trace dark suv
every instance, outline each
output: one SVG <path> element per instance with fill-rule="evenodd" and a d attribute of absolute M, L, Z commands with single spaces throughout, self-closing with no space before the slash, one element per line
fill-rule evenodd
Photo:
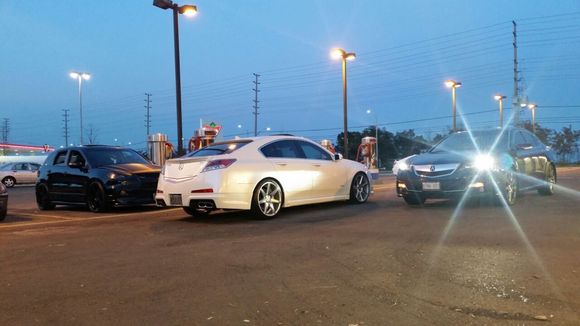
<path fill-rule="evenodd" d="M 104 211 L 113 206 L 127 205 L 153 204 L 160 168 L 145 159 L 135 151 L 127 148 L 96 145 L 87 146 L 73 147 L 57 150 L 50 154 L 40 169 L 36 185 L 36 199 L 39 209 L 46 210 L 54 208 L 55 204 L 86 204 L 91 211 L 96 212 Z"/>

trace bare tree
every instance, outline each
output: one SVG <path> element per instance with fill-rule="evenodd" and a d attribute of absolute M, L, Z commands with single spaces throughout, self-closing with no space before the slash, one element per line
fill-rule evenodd
<path fill-rule="evenodd" d="M 96 144 L 98 141 L 98 129 L 96 128 L 91 124 L 89 125 L 88 136 L 88 143 L 92 145 L 92 144 Z"/>

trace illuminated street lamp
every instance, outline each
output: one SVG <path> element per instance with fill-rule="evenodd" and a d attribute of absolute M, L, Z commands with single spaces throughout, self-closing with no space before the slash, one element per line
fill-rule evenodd
<path fill-rule="evenodd" d="M 494 96 L 494 99 L 499 102 L 499 111 L 500 123 L 500 127 L 503 128 L 503 99 L 506 99 L 506 96 L 499 94 L 498 94 Z"/>
<path fill-rule="evenodd" d="M 445 81 L 446 88 L 447 87 L 452 89 L 452 102 L 453 122 L 453 131 L 457 131 L 456 124 L 456 88 L 458 88 L 462 86 L 462 84 L 463 83 L 452 80 L 449 80 Z"/>
<path fill-rule="evenodd" d="M 178 155 L 183 155 L 184 153 L 183 142 L 182 121 L 181 85 L 180 76 L 179 38 L 178 15 L 182 14 L 188 17 L 193 17 L 197 12 L 197 7 L 193 5 L 186 5 L 180 6 L 170 0 L 154 0 L 153 5 L 162 9 L 173 9 L 174 43 L 175 67 L 176 91 L 176 101 L 177 121 Z"/>
<path fill-rule="evenodd" d="M 348 157 L 348 137 L 347 114 L 347 66 L 346 61 L 353 61 L 356 57 L 356 53 L 348 53 L 344 50 L 340 48 L 336 48 L 331 51 L 331 58 L 338 60 L 342 60 L 342 71 L 343 93 L 343 130 L 344 135 L 343 148 L 343 156 L 346 160 Z"/>
<path fill-rule="evenodd" d="M 367 109 L 366 113 L 369 114 L 373 113 L 374 116 L 375 120 L 375 128 L 376 148 L 375 152 L 376 158 L 377 168 L 380 168 L 379 151 L 379 146 L 378 127 L 378 119 L 376 113 L 374 113 L 369 109 Z"/>
<path fill-rule="evenodd" d="M 527 105 L 528 109 L 530 109 L 532 113 L 532 130 L 534 134 L 536 133 L 535 120 L 535 116 L 537 105 L 533 103 L 531 103 Z"/>
<path fill-rule="evenodd" d="M 84 72 L 80 72 L 72 71 L 74 72 L 70 72 L 69 76 L 74 79 L 78 80 L 79 103 L 80 113 L 80 142 L 79 146 L 84 144 L 83 139 L 83 116 L 82 111 L 83 113 L 82 106 L 82 81 L 85 80 L 89 80 L 91 76 L 90 73 Z"/>

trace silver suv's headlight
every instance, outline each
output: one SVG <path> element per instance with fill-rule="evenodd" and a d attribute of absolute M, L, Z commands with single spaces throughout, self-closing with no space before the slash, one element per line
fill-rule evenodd
<path fill-rule="evenodd" d="M 476 156 L 474 161 L 473 162 L 472 166 L 476 168 L 481 171 L 494 169 L 496 166 L 496 161 L 494 157 L 490 155 L 486 154 L 481 154 Z"/>

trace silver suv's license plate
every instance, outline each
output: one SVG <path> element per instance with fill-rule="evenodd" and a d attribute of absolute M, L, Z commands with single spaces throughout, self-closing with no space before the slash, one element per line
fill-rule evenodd
<path fill-rule="evenodd" d="M 438 182 L 423 182 L 422 185 L 424 191 L 436 191 L 440 190 L 440 183 Z"/>
<path fill-rule="evenodd" d="M 181 194 L 170 194 L 170 205 L 176 205 L 181 206 L 182 204 L 182 198 Z"/>

